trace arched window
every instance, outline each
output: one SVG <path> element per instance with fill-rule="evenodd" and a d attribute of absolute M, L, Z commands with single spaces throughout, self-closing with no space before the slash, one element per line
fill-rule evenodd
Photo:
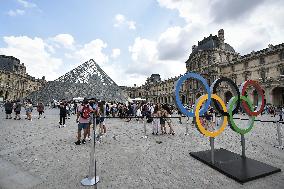
<path fill-rule="evenodd" d="M 264 64 L 265 62 L 265 58 L 264 57 L 260 57 L 260 61 L 259 59 L 260 64 Z"/>

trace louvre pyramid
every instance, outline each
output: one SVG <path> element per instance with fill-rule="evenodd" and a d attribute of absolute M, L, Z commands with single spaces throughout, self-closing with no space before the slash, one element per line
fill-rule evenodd
<path fill-rule="evenodd" d="M 100 67 L 93 59 L 91 59 L 84 63 L 55 80 L 47 82 L 45 86 L 38 91 L 33 92 L 26 98 L 30 99 L 34 102 L 40 101 L 46 103 L 50 102 L 53 100 L 59 100 L 63 99 L 70 100 L 77 97 L 95 98 L 97 99 L 109 101 L 126 102 L 127 97 L 119 87 Z"/>

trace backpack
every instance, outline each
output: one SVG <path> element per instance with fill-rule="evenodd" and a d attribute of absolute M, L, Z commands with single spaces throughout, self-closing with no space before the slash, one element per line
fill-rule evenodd
<path fill-rule="evenodd" d="M 88 105 L 87 107 L 85 106 L 84 106 L 81 112 L 81 117 L 85 119 L 91 118 L 90 117 L 90 113 L 91 111 Z"/>

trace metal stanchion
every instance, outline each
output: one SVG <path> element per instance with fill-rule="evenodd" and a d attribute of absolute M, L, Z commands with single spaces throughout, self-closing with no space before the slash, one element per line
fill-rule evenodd
<path fill-rule="evenodd" d="M 99 181 L 99 176 L 96 175 L 96 161 L 94 156 L 95 154 L 95 150 L 96 136 L 95 131 L 96 133 L 96 116 L 94 119 L 94 128 L 92 133 L 93 137 L 93 141 L 91 146 L 90 155 L 90 160 L 89 173 L 88 177 L 83 179 L 81 182 L 82 185 L 87 186 L 95 185 L 95 189 L 96 187 L 96 185 Z"/>
<path fill-rule="evenodd" d="M 277 123 L 277 129 L 278 143 L 280 144 L 276 145 L 274 146 L 281 149 L 284 149 L 284 147 L 282 141 L 281 130 L 280 125 L 280 121 L 275 122 Z"/>
<path fill-rule="evenodd" d="M 185 135 L 189 135 L 189 133 L 188 130 L 189 132 L 188 126 L 189 122 L 189 118 L 188 116 L 188 121 L 186 123 L 186 130 Z"/>
<path fill-rule="evenodd" d="M 242 153 L 242 157 L 245 158 L 246 157 L 245 152 L 245 139 L 244 134 L 241 134 L 241 139 Z"/>
<path fill-rule="evenodd" d="M 214 164 L 215 163 L 214 158 L 214 137 L 210 137 L 210 141 L 211 151 L 211 163 Z"/>
<path fill-rule="evenodd" d="M 143 134 L 145 134 L 140 138 L 148 138 L 147 134 L 146 133 L 146 118 L 144 117 L 142 118 L 143 122 L 144 130 Z"/>

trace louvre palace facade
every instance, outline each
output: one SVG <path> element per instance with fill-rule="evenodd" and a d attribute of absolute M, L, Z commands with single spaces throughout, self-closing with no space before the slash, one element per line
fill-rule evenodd
<path fill-rule="evenodd" d="M 224 30 L 220 29 L 217 35 L 211 35 L 199 41 L 197 45 L 193 45 L 191 54 L 185 64 L 188 72 L 195 72 L 201 74 L 208 82 L 210 84 L 216 79 L 222 76 L 230 78 L 239 86 L 246 80 L 256 80 L 262 87 L 264 91 L 266 99 L 265 98 L 266 103 L 278 106 L 284 106 L 284 43 L 276 45 L 268 45 L 268 47 L 259 51 L 253 51 L 250 53 L 242 56 L 234 50 L 234 48 L 225 42 Z M 129 96 L 131 98 L 141 97 L 153 103 L 165 103 L 174 104 L 174 95 L 175 83 L 179 78 L 180 76 L 161 81 L 159 74 L 152 74 L 142 86 L 127 87 L 123 87 L 123 89 Z M 184 104 L 194 104 L 197 98 L 204 94 L 204 90 L 202 84 L 195 80 L 189 79 L 184 83 L 180 92 L 180 98 Z M 226 103 L 235 94 L 226 83 L 222 83 L 218 89 L 217 93 Z M 250 95 L 255 105 L 258 103 L 257 93 L 253 88 L 249 88 L 246 94 Z"/>
<path fill-rule="evenodd" d="M 26 68 L 24 64 L 25 63 L 20 63 L 20 60 L 12 56 L 10 56 L 0 55 L 0 100 L 15 100 L 20 99 L 25 97 L 32 92 L 37 90 L 40 89 L 44 84 L 45 86 L 46 81 L 44 75 L 41 79 L 37 79 L 31 76 L 27 73 L 26 72 Z"/>

